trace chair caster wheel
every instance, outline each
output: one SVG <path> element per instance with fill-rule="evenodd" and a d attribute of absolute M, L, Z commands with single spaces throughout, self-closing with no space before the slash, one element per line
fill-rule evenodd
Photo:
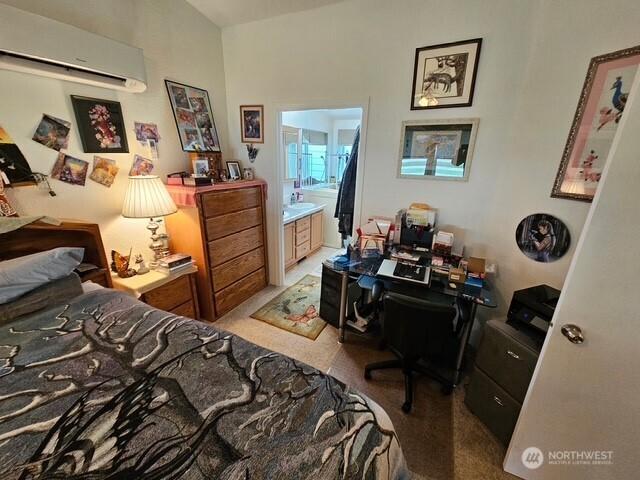
<path fill-rule="evenodd" d="M 441 393 L 446 396 L 451 395 L 453 391 L 453 386 L 447 385 L 441 387 Z"/>
<path fill-rule="evenodd" d="M 369 371 L 365 370 L 364 374 L 364 378 L 367 380 L 370 380 L 371 378 L 371 373 Z"/>
<path fill-rule="evenodd" d="M 412 407 L 411 403 L 406 402 L 404 402 L 401 408 L 404 413 L 410 413 Z"/>

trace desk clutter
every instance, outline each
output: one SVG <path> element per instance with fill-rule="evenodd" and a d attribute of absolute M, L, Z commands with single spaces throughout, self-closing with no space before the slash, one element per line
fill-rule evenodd
<path fill-rule="evenodd" d="M 437 210 L 424 203 L 413 203 L 408 208 L 399 210 L 394 218 L 382 217 L 372 217 L 363 225 L 356 229 L 356 235 L 351 240 L 346 250 L 325 261 L 325 266 L 330 269 L 346 270 L 363 275 L 382 277 L 393 282 L 407 282 L 420 286 L 429 287 L 434 278 L 452 296 L 460 295 L 478 304 L 492 306 L 492 300 L 481 294 L 488 274 L 486 259 L 478 257 L 464 257 L 464 246 L 456 240 L 454 233 L 437 229 Z M 349 303 L 350 313 L 345 323 L 361 332 L 366 332 L 375 325 L 375 319 L 368 312 L 372 310 L 367 304 L 365 295 L 360 295 L 358 301 Z"/>

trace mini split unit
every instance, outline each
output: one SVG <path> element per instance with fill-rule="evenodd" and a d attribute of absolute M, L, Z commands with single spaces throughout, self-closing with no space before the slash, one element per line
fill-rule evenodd
<path fill-rule="evenodd" d="M 0 68 L 116 90 L 138 93 L 146 90 L 146 75 L 142 50 L 80 29 L 60 22 L 5 5 L 0 4 Z"/>

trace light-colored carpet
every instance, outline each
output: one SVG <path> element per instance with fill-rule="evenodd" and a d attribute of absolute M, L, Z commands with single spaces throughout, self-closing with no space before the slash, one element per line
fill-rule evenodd
<path fill-rule="evenodd" d="M 394 424 L 409 467 L 415 474 L 416 480 L 499 480 L 516 478 L 501 470 L 505 449 L 477 418 L 470 413 L 464 404 L 464 386 L 458 387 L 451 396 L 442 396 L 438 385 L 426 378 L 416 376 L 413 412 L 405 416 L 400 409 L 404 396 L 403 376 L 399 370 L 372 371 L 372 380 L 366 381 L 363 376 L 364 364 L 389 358 L 391 354 L 379 350 L 369 342 L 350 336 L 347 343 L 340 345 L 337 341 L 337 330 L 329 324 L 314 341 L 249 317 L 251 313 L 288 288 L 269 286 L 216 322 L 216 327 L 225 329 L 266 348 L 280 352 L 329 373 L 347 384 L 352 385 L 377 402 L 386 410 Z M 286 282 L 288 287 L 317 269 L 322 260 L 334 254 L 334 249 L 323 249 L 288 272 Z"/>
<path fill-rule="evenodd" d="M 319 316 L 321 278 L 314 275 L 306 275 L 305 277 L 254 312 L 251 317 L 290 332 L 315 340 L 327 324 Z"/>

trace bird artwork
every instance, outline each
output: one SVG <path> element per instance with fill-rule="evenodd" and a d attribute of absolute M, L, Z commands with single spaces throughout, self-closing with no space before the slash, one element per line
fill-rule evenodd
<path fill-rule="evenodd" d="M 610 89 L 615 91 L 612 98 L 612 103 L 615 109 L 619 111 L 614 122 L 618 123 L 623 112 L 627 101 L 628 96 L 628 92 L 626 93 L 622 92 L 622 77 L 618 76 Z"/>
<path fill-rule="evenodd" d="M 136 270 L 129 268 L 131 256 L 131 249 L 127 257 L 112 249 L 111 254 L 112 261 L 111 265 L 111 269 L 121 278 L 128 278 L 136 275 Z"/>

